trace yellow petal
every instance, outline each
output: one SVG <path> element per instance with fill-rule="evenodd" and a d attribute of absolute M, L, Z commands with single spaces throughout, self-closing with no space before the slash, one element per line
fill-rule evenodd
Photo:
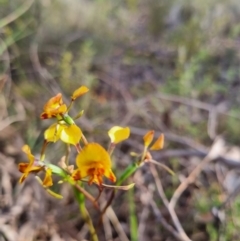
<path fill-rule="evenodd" d="M 83 95 L 89 91 L 89 89 L 85 86 L 81 86 L 81 87 L 74 91 L 74 92 L 71 97 L 72 101 L 73 101 L 77 98 Z"/>
<path fill-rule="evenodd" d="M 26 173 L 22 174 L 22 175 L 19 180 L 19 183 L 21 183 L 25 180 L 29 173 Z"/>
<path fill-rule="evenodd" d="M 111 140 L 111 142 L 116 144 L 122 141 L 127 139 L 128 137 L 129 139 L 130 131 L 129 127 L 125 127 L 125 128 L 119 126 L 115 126 L 111 128 L 108 132 L 108 134 Z"/>
<path fill-rule="evenodd" d="M 31 151 L 29 146 L 28 145 L 24 145 L 22 148 L 22 151 L 28 155 L 29 154 L 31 154 Z"/>
<path fill-rule="evenodd" d="M 35 173 L 41 170 L 43 168 L 40 166 L 32 166 L 29 164 L 23 163 L 19 163 L 19 171 L 22 172 L 23 172 L 23 173 L 19 180 L 19 183 L 22 183 L 32 171 L 33 172 Z"/>
<path fill-rule="evenodd" d="M 53 185 L 52 178 L 51 174 L 52 176 L 52 170 L 48 168 L 46 171 L 45 177 L 42 184 L 44 188 L 45 187 L 48 187 Z"/>
<path fill-rule="evenodd" d="M 81 168 L 84 167 L 88 167 L 93 165 L 91 164 L 99 163 L 103 164 L 106 167 L 111 167 L 111 160 L 109 155 L 105 149 L 100 145 L 97 143 L 88 143 L 88 144 L 84 146 L 81 152 L 77 155 L 76 162 L 77 166 Z"/>
<path fill-rule="evenodd" d="M 104 175 L 110 180 L 113 182 L 116 182 L 116 177 L 112 171 L 111 169 L 107 169 L 107 171 L 106 169 Z"/>
<path fill-rule="evenodd" d="M 56 109 L 60 107 L 63 103 L 62 99 L 62 95 L 63 94 L 59 93 L 57 95 L 49 99 L 47 103 L 44 106 L 44 111 L 46 111 L 46 112 L 50 109 Z"/>
<path fill-rule="evenodd" d="M 143 138 L 144 142 L 144 146 L 147 147 L 150 145 L 153 139 L 154 135 L 154 131 L 152 130 L 150 131 L 148 131 Z"/>
<path fill-rule="evenodd" d="M 67 106 L 64 104 L 60 106 L 59 107 L 57 110 L 52 110 L 53 115 L 66 113 L 67 111 Z"/>
<path fill-rule="evenodd" d="M 22 151 L 26 154 L 28 158 L 30 163 L 32 164 L 34 161 L 34 156 L 32 155 L 30 147 L 28 145 L 24 145 L 22 148 Z"/>
<path fill-rule="evenodd" d="M 60 133 L 62 129 L 62 126 L 61 128 L 60 124 L 55 123 L 49 127 L 44 133 L 44 137 L 46 141 L 47 139 L 47 142 L 54 142 L 58 141 L 60 137 Z"/>
<path fill-rule="evenodd" d="M 159 150 L 163 148 L 164 142 L 164 136 L 162 133 L 159 137 L 154 143 L 151 147 L 150 150 Z"/>
<path fill-rule="evenodd" d="M 80 128 L 74 124 L 73 125 L 67 126 L 63 126 L 63 128 L 60 134 L 60 139 L 64 142 L 69 144 L 76 145 L 80 141 L 82 134 L 82 132 Z"/>

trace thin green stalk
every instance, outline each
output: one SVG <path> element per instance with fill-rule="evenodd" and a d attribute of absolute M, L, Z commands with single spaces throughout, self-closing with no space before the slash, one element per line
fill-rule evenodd
<path fill-rule="evenodd" d="M 92 219 L 91 218 L 85 206 L 85 196 L 75 188 L 74 189 L 76 199 L 78 202 L 80 211 L 83 218 L 87 224 L 88 226 L 91 237 L 91 241 L 98 241 L 98 239 L 97 234 L 93 225 Z"/>
<path fill-rule="evenodd" d="M 136 207 L 134 201 L 134 188 L 133 188 L 128 191 L 129 213 L 130 211 L 130 229 L 131 241 L 137 241 L 138 239 L 137 231 L 138 229 L 138 224 L 136 214 Z"/>
<path fill-rule="evenodd" d="M 116 184 L 116 186 L 117 186 L 121 185 L 123 181 L 124 181 L 134 173 L 139 167 L 138 163 L 136 162 L 137 163 L 133 163 L 128 166 L 118 180 Z"/>
<path fill-rule="evenodd" d="M 96 209 L 99 209 L 98 203 L 96 201 L 93 196 L 84 189 L 84 188 L 77 184 L 74 185 L 77 190 L 83 195 L 90 200 Z"/>

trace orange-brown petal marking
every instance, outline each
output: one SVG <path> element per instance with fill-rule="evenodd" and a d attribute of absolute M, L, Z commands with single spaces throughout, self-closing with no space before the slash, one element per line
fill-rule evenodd
<path fill-rule="evenodd" d="M 19 163 L 18 166 L 18 168 L 21 173 L 25 173 L 29 165 L 29 163 Z"/>
<path fill-rule="evenodd" d="M 40 171 L 42 168 L 42 166 L 35 166 L 29 163 L 19 163 L 18 168 L 20 172 L 25 173 Z"/>
<path fill-rule="evenodd" d="M 67 106 L 64 104 L 62 105 L 57 108 L 49 108 L 44 112 L 41 114 L 40 118 L 43 119 L 47 119 L 55 117 L 57 117 L 57 115 L 59 115 L 63 114 L 67 112 Z"/>
<path fill-rule="evenodd" d="M 92 184 L 94 182 L 98 184 L 99 185 L 103 184 L 102 183 L 102 175 L 103 177 L 105 170 L 104 172 L 104 168 L 98 167 L 97 168 L 97 164 L 96 167 L 90 168 L 87 173 L 89 177 L 89 182 L 87 183 Z"/>
<path fill-rule="evenodd" d="M 105 149 L 100 145 L 96 143 L 90 143 L 86 145 L 85 145 L 81 152 L 78 155 L 76 159 L 76 163 L 78 167 L 78 172 L 75 171 L 73 177 L 74 179 L 74 175 L 83 178 L 88 177 L 89 179 L 89 184 L 95 183 L 99 185 L 101 185 L 103 181 L 102 180 L 103 176 L 107 177 L 109 179 L 114 182 L 116 181 L 116 178 L 111 169 L 111 160 L 109 155 Z"/>
<path fill-rule="evenodd" d="M 80 170 L 78 169 L 76 170 L 74 170 L 71 176 L 72 176 L 72 178 L 76 181 L 81 179 Z"/>

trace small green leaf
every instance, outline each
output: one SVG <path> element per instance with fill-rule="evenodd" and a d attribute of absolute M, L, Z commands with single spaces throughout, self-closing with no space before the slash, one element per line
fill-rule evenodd
<path fill-rule="evenodd" d="M 65 171 L 61 168 L 53 164 L 47 164 L 47 166 L 53 171 L 51 172 L 65 178 L 67 175 Z"/>
<path fill-rule="evenodd" d="M 130 164 L 125 170 L 118 180 L 116 184 L 116 186 L 120 186 L 123 181 L 124 181 L 134 173 L 139 167 L 140 166 L 136 163 L 132 163 L 134 164 Z"/>

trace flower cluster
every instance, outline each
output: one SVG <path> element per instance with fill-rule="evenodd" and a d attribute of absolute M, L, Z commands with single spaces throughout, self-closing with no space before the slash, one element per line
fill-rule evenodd
<path fill-rule="evenodd" d="M 68 113 L 75 100 L 90 91 L 86 86 L 82 86 L 74 91 L 69 105 L 65 105 L 61 92 L 49 99 L 44 106 L 43 111 L 40 116 L 41 119 L 53 119 L 54 123 L 47 128 L 44 133 L 44 141 L 39 160 L 32 154 L 28 145 L 24 145 L 22 149 L 27 156 L 29 163 L 19 163 L 19 171 L 23 173 L 19 181 L 21 183 L 27 178 L 30 173 L 34 174 L 39 182 L 49 193 L 58 198 L 62 197 L 48 188 L 53 185 L 52 174 L 56 174 L 62 178 L 62 181 L 66 181 L 73 185 L 78 185 L 78 188 L 95 203 L 90 194 L 86 193 L 78 184 L 81 182 L 87 182 L 89 185 L 94 184 L 98 186 L 100 191 L 105 187 L 116 189 L 128 190 L 133 184 L 126 186 L 120 186 L 124 180 L 132 174 L 143 164 L 147 162 L 153 162 L 150 151 L 163 149 L 164 137 L 162 133 L 152 145 L 154 135 L 154 131 L 148 131 L 143 138 L 144 145 L 143 152 L 139 154 L 132 154 L 138 157 L 136 162 L 130 164 L 119 178 L 118 181 L 112 169 L 112 165 L 111 156 L 117 144 L 129 138 L 130 134 L 130 130 L 128 127 L 114 126 L 107 132 L 110 139 L 110 143 L 107 150 L 99 144 L 94 142 L 90 143 L 88 142 L 81 129 L 74 121 L 83 115 L 83 110 L 74 118 Z M 60 140 L 68 146 L 72 145 L 76 148 L 77 154 L 75 158 L 75 165 L 68 165 L 69 152 L 63 157 L 59 167 L 50 163 L 45 160 L 45 151 L 49 143 L 54 143 Z M 117 181 L 116 186 L 104 184 L 104 177 L 114 183 Z M 38 176 L 39 171 L 45 173 L 43 180 Z"/>
<path fill-rule="evenodd" d="M 69 112 L 75 100 L 90 91 L 86 86 L 82 86 L 74 91 L 71 96 L 70 105 L 65 104 L 61 92 L 49 99 L 43 108 L 43 111 L 39 117 L 43 120 L 52 118 L 53 122 L 44 132 L 44 140 L 39 159 L 32 154 L 30 147 L 27 145 L 22 146 L 22 150 L 26 155 L 29 163 L 19 163 L 19 170 L 22 174 L 18 183 L 22 183 L 30 174 L 34 174 L 37 180 L 49 194 L 57 198 L 62 198 L 62 195 L 56 193 L 50 189 L 53 184 L 53 180 L 52 175 L 54 174 L 62 179 L 57 183 L 66 182 L 71 185 L 74 191 L 75 197 L 79 205 L 81 213 L 86 223 L 89 227 L 89 231 L 91 236 L 91 240 L 98 241 L 97 233 L 93 225 L 93 222 L 89 214 L 85 205 L 85 198 L 91 201 L 94 207 L 100 211 L 101 215 L 98 223 L 101 223 L 103 216 L 107 210 L 113 199 L 117 190 L 128 190 L 134 186 L 134 183 L 122 186 L 122 183 L 143 165 L 147 163 L 152 163 L 160 166 L 171 172 L 169 168 L 162 164 L 152 159 L 150 151 L 163 149 L 164 139 L 163 133 L 153 143 L 154 135 L 153 130 L 147 132 L 143 138 L 143 151 L 140 153 L 131 153 L 136 157 L 134 162 L 129 164 L 117 179 L 112 169 L 112 163 L 111 156 L 117 144 L 129 138 L 130 134 L 130 127 L 113 126 L 108 132 L 110 140 L 109 147 L 106 149 L 98 143 L 94 142 L 89 143 L 82 130 L 74 121 L 84 115 L 82 110 L 77 116 L 72 117 Z M 66 151 L 66 155 L 62 157 L 58 166 L 48 162 L 47 158 L 45 158 L 45 150 L 49 147 L 49 143 L 54 143 L 60 141 L 67 145 Z M 104 188 L 112 189 L 104 208 L 98 205 L 98 200 Z M 98 187 L 99 195 L 95 198 L 87 190 L 86 186 L 94 184 Z M 74 165 L 69 165 L 70 145 L 74 146 L 76 151 L 75 161 Z M 114 185 L 105 184 L 105 179 L 110 180 Z M 40 172 L 44 172 L 44 177 L 41 178 Z"/>
<path fill-rule="evenodd" d="M 69 114 L 69 111 L 73 103 L 76 99 L 89 91 L 88 87 L 82 86 L 72 93 L 70 105 L 68 107 L 63 101 L 62 94 L 60 93 L 50 99 L 44 106 L 43 111 L 40 116 L 41 119 L 53 119 L 56 121 L 45 130 L 44 135 L 44 144 L 41 153 L 40 160 L 37 160 L 31 152 L 29 146 L 25 145 L 22 149 L 28 157 L 29 163 L 19 163 L 19 171 L 23 173 L 19 181 L 21 184 L 31 172 L 35 174 L 43 187 L 48 188 L 53 185 L 52 174 L 55 170 L 54 165 L 50 164 L 45 161 L 45 150 L 50 142 L 54 143 L 60 140 L 68 145 L 72 145 L 75 146 L 78 153 L 76 157 L 76 169 L 72 168 L 66 164 L 67 162 L 65 159 L 65 164 L 61 166 L 66 176 L 68 176 L 67 180 L 71 183 L 81 181 L 87 181 L 89 185 L 93 183 L 102 188 L 103 183 L 103 177 L 108 178 L 111 182 L 116 182 L 116 177 L 112 170 L 111 154 L 116 144 L 128 138 L 130 134 L 130 129 L 127 127 L 123 128 L 123 127 L 116 126 L 110 129 L 108 133 L 111 141 L 108 150 L 107 150 L 98 143 L 89 143 L 83 133 L 79 126 L 75 124 L 74 120 L 82 115 L 82 111 L 76 118 L 72 118 Z M 36 175 L 41 171 L 45 172 L 45 177 L 43 181 Z"/>

